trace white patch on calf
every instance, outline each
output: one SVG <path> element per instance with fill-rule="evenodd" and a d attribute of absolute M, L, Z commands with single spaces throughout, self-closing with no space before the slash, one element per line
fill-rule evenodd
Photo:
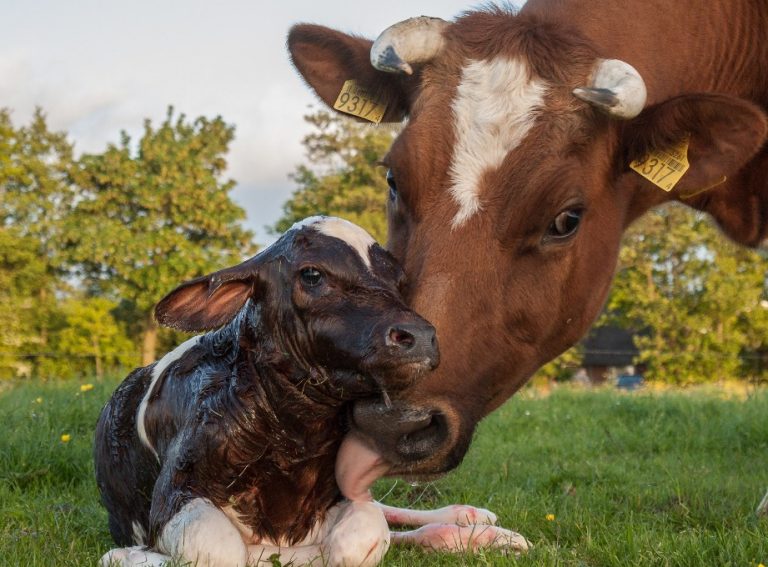
<path fill-rule="evenodd" d="M 152 370 L 152 375 L 150 384 L 138 408 L 136 420 L 138 436 L 142 444 L 152 451 L 159 462 L 159 457 L 152 443 L 147 436 L 145 422 L 145 416 L 148 403 L 157 381 L 170 364 L 180 359 L 185 353 L 196 345 L 202 336 L 195 336 L 184 342 L 157 362 Z"/>
<path fill-rule="evenodd" d="M 221 565 L 245 567 L 248 555 L 246 545 L 239 531 L 222 510 L 216 507 L 207 499 L 197 498 L 188 502 L 163 528 L 157 543 L 159 551 L 201 567 L 206 566 Z"/>
<path fill-rule="evenodd" d="M 289 230 L 296 230 L 307 227 L 312 227 L 322 234 L 340 239 L 346 243 L 356 251 L 368 269 L 370 269 L 371 265 L 369 250 L 376 242 L 374 238 L 366 231 L 357 225 L 349 221 L 337 217 L 317 216 L 311 216 L 295 223 Z"/>
<path fill-rule="evenodd" d="M 138 545 L 145 545 L 147 542 L 147 535 L 145 530 L 141 524 L 137 521 L 132 521 L 132 528 L 133 542 Z"/>
<path fill-rule="evenodd" d="M 328 565 L 338 565 L 368 567 L 378 566 L 390 546 L 391 536 L 387 522 L 382 511 L 372 502 L 355 502 L 347 501 L 338 506 L 335 517 L 328 519 L 333 522 L 327 537 L 323 541 L 323 547 L 328 553 Z"/>
<path fill-rule="evenodd" d="M 327 217 L 321 222 L 316 225 L 317 230 L 322 234 L 340 239 L 346 243 L 356 251 L 367 268 L 371 268 L 371 262 L 369 250 L 376 242 L 372 236 L 366 231 L 352 222 L 342 219 L 334 217 Z"/>
<path fill-rule="evenodd" d="M 520 144 L 532 127 L 536 118 L 536 111 L 542 107 L 546 86 L 542 81 L 530 78 L 528 65 L 522 60 L 499 57 L 490 61 L 471 61 L 464 69 L 452 107 L 456 140 L 450 174 L 453 182 L 450 190 L 460 209 L 452 221 L 453 228 L 458 228 L 481 209 L 479 190 L 480 179 L 488 171 L 499 167 L 508 153 Z"/>
<path fill-rule="evenodd" d="M 172 557 L 147 550 L 145 546 L 141 545 L 133 547 L 113 549 L 106 553 L 101 559 L 99 563 L 99 567 L 168 567 L 171 563 Z"/>
<path fill-rule="evenodd" d="M 320 215 L 315 215 L 303 219 L 294 223 L 287 232 L 294 230 L 297 230 L 323 222 L 327 217 Z"/>

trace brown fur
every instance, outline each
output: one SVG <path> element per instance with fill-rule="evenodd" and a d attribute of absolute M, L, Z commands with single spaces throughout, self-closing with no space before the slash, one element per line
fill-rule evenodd
<path fill-rule="evenodd" d="M 417 459 L 402 452 L 403 438 L 386 435 L 361 412 L 358 427 L 399 472 L 426 473 L 447 470 L 461 461 L 477 422 L 511 396 L 537 368 L 578 341 L 598 314 L 609 289 L 624 228 L 650 208 L 675 199 L 712 215 L 730 238 L 752 247 L 768 239 L 768 152 L 764 145 L 768 129 L 768 4 L 762 0 L 717 0 L 712 2 L 649 0 L 641 4 L 600 0 L 530 0 L 518 15 L 495 8 L 465 14 L 445 30 L 446 49 L 411 77 L 399 77 L 348 65 L 345 58 L 326 51 L 324 64 L 337 74 L 379 83 L 389 77 L 390 88 L 407 90 L 409 122 L 385 159 L 397 181 L 399 195 L 389 208 L 390 250 L 402 263 L 413 285 L 406 294 L 412 306 L 434 323 L 445 352 L 440 369 L 399 399 L 394 421 L 417 409 L 443 416 L 445 429 Z M 484 175 L 478 188 L 483 210 L 456 231 L 450 228 L 458 207 L 448 192 L 455 136 L 451 108 L 466 60 L 516 56 L 527 61 L 533 75 L 549 84 L 544 108 L 526 139 L 508 155 L 501 167 Z M 586 86 L 599 58 L 621 58 L 635 67 L 645 79 L 649 96 L 645 112 L 627 123 L 610 119 L 571 95 L 573 87 Z M 650 149 L 677 141 L 690 134 L 690 170 L 672 193 L 664 193 L 629 169 L 629 162 Z M 548 229 L 559 212 L 576 208 L 584 211 L 576 236 L 560 242 L 547 239 Z M 304 76 L 318 93 L 329 87 L 322 78 Z M 294 62 L 303 73 L 302 54 L 293 53 Z"/>

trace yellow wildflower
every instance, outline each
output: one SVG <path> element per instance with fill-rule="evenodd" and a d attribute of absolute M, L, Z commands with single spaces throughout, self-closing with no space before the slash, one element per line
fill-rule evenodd
<path fill-rule="evenodd" d="M 548 521 L 554 521 L 555 519 L 555 515 L 550 513 L 545 516 L 545 519 Z"/>
<path fill-rule="evenodd" d="M 64 443 L 68 443 L 71 439 L 71 435 L 69 434 L 62 434 L 60 440 Z"/>
<path fill-rule="evenodd" d="M 35 401 L 37 404 L 41 404 L 43 402 L 43 398 L 41 397 L 37 397 L 35 400 Z"/>
<path fill-rule="evenodd" d="M 80 391 L 82 392 L 86 392 L 93 389 L 94 388 L 93 384 L 89 383 L 87 384 L 82 384 L 80 387 Z"/>

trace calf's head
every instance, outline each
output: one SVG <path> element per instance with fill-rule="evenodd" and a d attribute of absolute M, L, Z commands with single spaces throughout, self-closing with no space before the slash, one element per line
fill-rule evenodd
<path fill-rule="evenodd" d="M 307 386 L 340 400 L 402 389 L 439 363 L 434 327 L 403 304 L 398 288 L 403 282 L 402 271 L 390 255 L 378 245 L 368 233 L 351 223 L 338 218 L 312 217 L 295 225 L 270 247 L 239 265 L 184 283 L 159 302 L 154 313 L 161 324 L 191 332 L 211 330 L 231 323 L 249 325 L 268 363 L 284 369 Z"/>
<path fill-rule="evenodd" d="M 468 14 L 453 23 L 419 17 L 388 28 L 375 43 L 320 26 L 294 26 L 287 41 L 295 66 L 318 95 L 332 107 L 345 81 L 352 79 L 387 105 L 384 121 L 408 120 L 384 161 L 388 167 L 390 250 L 402 264 L 411 284 L 404 294 L 411 306 L 435 324 L 443 352 L 441 367 L 387 407 L 374 401 L 355 404 L 354 424 L 370 446 L 393 465 L 391 473 L 434 473 L 453 468 L 464 455 L 476 423 L 515 392 L 537 368 L 578 341 L 598 314 L 609 290 L 623 229 L 650 207 L 672 198 L 711 213 L 734 240 L 753 245 L 768 237 L 768 185 L 739 177 L 740 168 L 758 153 L 768 129 L 764 111 L 748 101 L 729 95 L 683 93 L 669 98 L 657 82 L 645 84 L 642 75 L 657 77 L 639 49 L 633 64 L 609 59 L 574 29 L 532 16 L 493 10 Z M 628 167 L 650 150 L 675 144 L 688 139 L 690 169 L 670 194 L 658 189 Z"/>

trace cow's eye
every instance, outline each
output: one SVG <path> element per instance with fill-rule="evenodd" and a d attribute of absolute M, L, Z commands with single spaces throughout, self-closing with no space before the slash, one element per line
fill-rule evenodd
<path fill-rule="evenodd" d="M 397 197 L 398 190 L 397 189 L 397 185 L 395 180 L 394 175 L 391 169 L 387 169 L 386 179 L 390 190 L 389 194 L 390 200 L 394 201 Z"/>
<path fill-rule="evenodd" d="M 323 278 L 323 274 L 315 268 L 311 267 L 301 269 L 300 276 L 302 281 L 306 286 L 310 287 L 314 287 L 320 284 Z"/>
<path fill-rule="evenodd" d="M 565 239 L 573 235 L 577 230 L 583 214 L 583 209 L 577 208 L 562 211 L 557 215 L 547 231 L 547 238 L 555 240 Z"/>

